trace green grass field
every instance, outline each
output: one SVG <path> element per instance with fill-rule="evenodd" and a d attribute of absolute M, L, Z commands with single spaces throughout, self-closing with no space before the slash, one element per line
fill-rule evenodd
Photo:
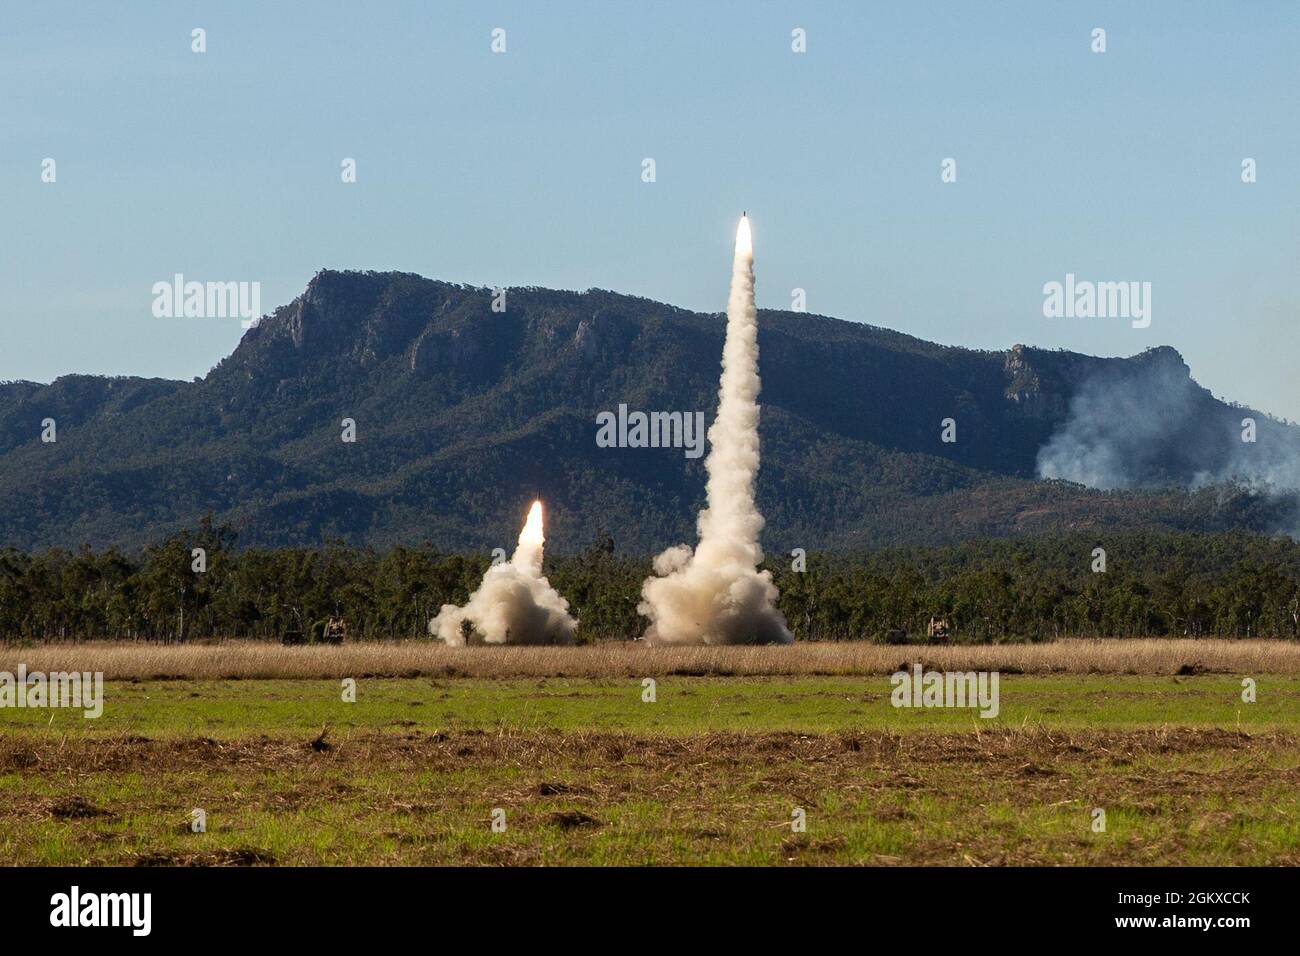
<path fill-rule="evenodd" d="M 484 864 L 805 863 L 1294 864 L 1300 861 L 1300 677 L 1258 677 L 1258 702 L 1242 703 L 1240 678 L 1226 676 L 1002 676 L 1000 716 L 984 720 L 971 711 L 893 708 L 888 678 L 662 677 L 653 703 L 643 702 L 641 681 L 626 679 L 375 679 L 358 681 L 356 703 L 343 703 L 338 680 L 109 681 L 103 718 L 89 721 L 67 710 L 0 709 L 0 854 L 16 864 Z M 191 810 L 206 811 L 207 832 L 191 832 Z M 1105 810 L 1105 832 L 1093 830 L 1093 808 Z M 797 807 L 807 819 L 803 833 L 790 826 Z M 504 813 L 505 831 L 492 830 L 493 810 Z"/>
<path fill-rule="evenodd" d="M 1256 703 L 1242 704 L 1240 679 L 1221 675 L 1189 677 L 1085 676 L 1051 677 L 1001 675 L 1001 708 L 997 718 L 980 718 L 973 710 L 893 708 L 889 678 L 657 678 L 655 703 L 644 703 L 642 682 L 628 679 L 360 679 L 354 704 L 343 702 L 340 680 L 271 680 L 107 682 L 103 717 L 90 721 L 73 710 L 0 710 L 0 732 L 29 731 L 96 739 L 123 733 L 169 737 L 202 735 L 226 739 L 251 735 L 314 736 L 326 724 L 335 735 L 400 729 L 580 732 L 594 730 L 673 735 L 710 731 L 826 733 L 844 731 L 963 731 L 1040 724 L 1055 728 L 1137 729 L 1169 725 L 1300 731 L 1300 677 L 1259 678 Z"/>

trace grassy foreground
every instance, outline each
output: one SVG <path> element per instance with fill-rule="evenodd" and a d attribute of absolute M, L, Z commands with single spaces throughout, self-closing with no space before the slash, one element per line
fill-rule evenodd
<path fill-rule="evenodd" d="M 62 711 L 0 709 L 0 854 L 17 864 L 414 864 L 602 863 L 1300 864 L 1300 676 L 1257 674 L 1258 701 L 1243 704 L 1240 676 L 1002 675 L 999 717 L 981 720 L 972 710 L 894 709 L 888 677 L 659 677 L 653 703 L 644 701 L 640 678 L 359 678 L 356 703 L 343 702 L 339 679 L 109 681 L 99 721 Z M 207 813 L 207 833 L 190 831 L 192 809 Z M 1093 808 L 1105 810 L 1105 832 L 1093 832 Z M 806 832 L 790 827 L 797 807 L 806 815 Z M 492 830 L 494 810 L 504 815 L 505 831 Z"/>

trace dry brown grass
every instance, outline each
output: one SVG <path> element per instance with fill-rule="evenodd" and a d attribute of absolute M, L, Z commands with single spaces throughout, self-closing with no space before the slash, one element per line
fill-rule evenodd
<path fill-rule="evenodd" d="M 298 647 L 239 642 L 212 645 L 70 644 L 0 648 L 0 671 L 15 671 L 21 663 L 31 671 L 102 671 L 107 679 L 320 679 L 344 676 L 513 678 L 518 677 L 567 677 L 620 678 L 671 675 L 730 676 L 866 675 L 887 674 L 918 661 L 928 668 L 1034 674 L 1175 674 L 1188 667 L 1199 673 L 1300 674 L 1300 643 L 1259 640 L 1162 640 L 1069 640 L 1049 644 L 945 647 L 887 646 L 859 643 L 750 647 L 653 648 L 641 643 L 610 643 L 587 647 L 487 647 L 453 648 L 427 642 Z"/>

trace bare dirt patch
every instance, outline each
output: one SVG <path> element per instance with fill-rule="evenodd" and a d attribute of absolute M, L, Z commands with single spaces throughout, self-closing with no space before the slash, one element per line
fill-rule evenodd
<path fill-rule="evenodd" d="M 107 810 L 94 805 L 83 797 L 76 795 L 58 798 L 47 801 L 45 805 L 50 816 L 57 819 L 88 819 L 112 816 L 111 812 Z"/>
<path fill-rule="evenodd" d="M 274 855 L 266 851 L 252 848 L 235 848 L 190 853 L 178 852 L 158 852 L 142 853 L 133 857 L 129 865 L 144 867 L 156 866 L 161 867 L 239 867 L 265 865 L 272 865 L 276 863 Z"/>
<path fill-rule="evenodd" d="M 241 768 L 279 770 L 317 764 L 426 766 L 446 771 L 504 764 L 540 770 L 550 767 L 622 765 L 670 773 L 733 762 L 775 769 L 787 765 L 816 766 L 818 772 L 850 767 L 913 768 L 939 763 L 972 764 L 986 772 L 1019 778 L 1049 776 L 1056 761 L 1128 763 L 1143 755 L 1245 750 L 1297 745 L 1297 735 L 1280 731 L 1254 734 L 1218 728 L 1169 728 L 1124 731 L 1016 729 L 999 728 L 977 733 L 894 734 L 887 731 L 866 731 L 851 735 L 768 732 L 759 733 L 713 732 L 687 736 L 655 736 L 629 733 L 534 731 L 488 735 L 478 730 L 396 734 L 367 732 L 339 738 L 329 751 L 314 751 L 308 741 L 262 737 L 219 742 L 205 737 L 156 740 L 116 737 L 100 740 L 52 740 L 46 743 L 28 738 L 0 737 L 0 770 L 25 770 L 35 760 L 48 773 L 120 772 L 166 768 L 170 771 Z M 529 786 L 539 796 L 582 792 L 583 787 L 546 777 Z"/>

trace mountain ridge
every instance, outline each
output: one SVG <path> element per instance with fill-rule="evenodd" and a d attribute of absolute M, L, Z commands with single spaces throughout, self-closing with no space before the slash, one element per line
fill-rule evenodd
<path fill-rule="evenodd" d="M 307 545 L 334 539 L 380 547 L 427 541 L 447 550 L 507 546 L 531 497 L 548 502 L 548 538 L 561 550 L 576 551 L 607 530 L 621 548 L 643 552 L 694 539 L 694 517 L 703 499 L 703 460 L 687 460 L 680 449 L 597 448 L 595 414 L 620 405 L 647 411 L 714 411 L 724 323 L 721 313 L 699 313 L 605 290 L 507 289 L 505 312 L 492 311 L 493 291 L 400 273 L 321 270 L 300 294 L 247 330 L 234 351 L 196 381 L 66 375 L 49 384 L 0 383 L 0 545 L 137 548 L 210 514 L 238 529 L 244 544 Z M 1178 351 L 1163 345 L 1127 358 L 1102 358 L 1018 344 L 1002 352 L 945 346 L 885 328 L 815 314 L 760 310 L 763 463 L 757 489 L 769 550 L 855 548 L 1086 528 L 1155 527 L 1275 531 L 1289 523 L 1292 498 L 1231 480 L 1240 455 L 1230 430 L 1247 410 L 1222 402 L 1197 384 Z M 1160 406 L 1171 435 L 1133 456 L 1122 447 L 1129 422 L 1081 422 L 1078 410 L 1110 389 L 1138 403 L 1152 381 L 1174 397 Z M 1117 446 L 1115 461 L 1136 467 L 1108 492 L 1038 478 L 1046 449 L 1053 467 L 1108 458 L 1090 452 L 1098 440 Z M 1255 411 L 1266 446 L 1291 448 L 1297 429 Z M 39 441 L 44 418 L 57 420 L 57 442 Z M 356 421 L 357 442 L 339 440 L 344 417 Z M 942 421 L 956 421 L 956 442 L 941 441 Z"/>

